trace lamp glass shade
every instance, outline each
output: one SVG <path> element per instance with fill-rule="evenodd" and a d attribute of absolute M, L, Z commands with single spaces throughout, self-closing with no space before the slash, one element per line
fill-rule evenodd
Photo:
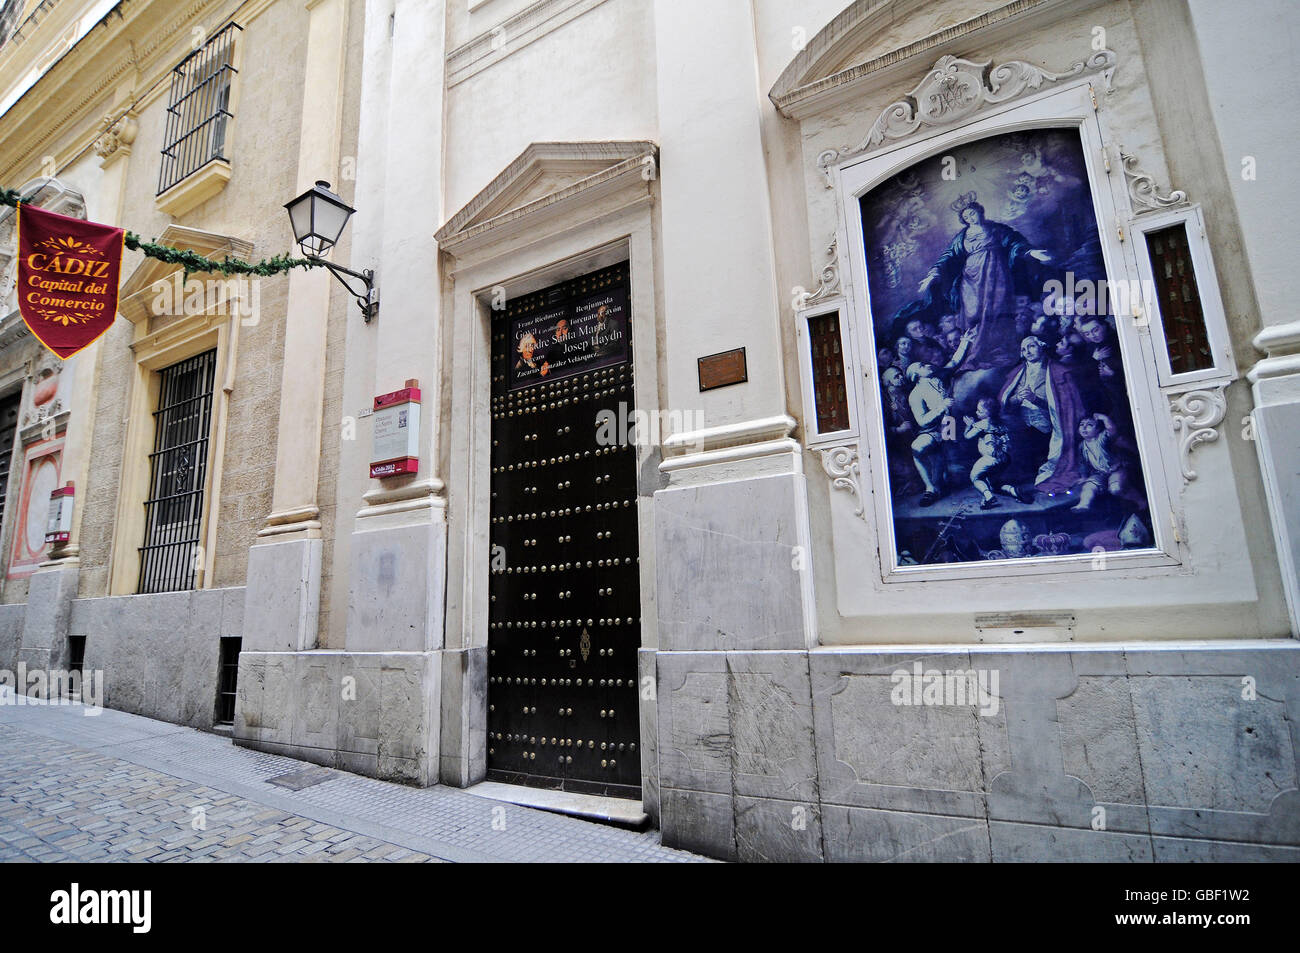
<path fill-rule="evenodd" d="M 322 181 L 285 206 L 288 211 L 296 240 L 305 253 L 312 256 L 319 256 L 335 245 L 354 210 L 329 190 L 329 183 Z"/>

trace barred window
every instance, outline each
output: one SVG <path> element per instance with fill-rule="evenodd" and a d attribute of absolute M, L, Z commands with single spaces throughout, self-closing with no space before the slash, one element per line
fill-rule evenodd
<path fill-rule="evenodd" d="M 159 195 L 214 160 L 226 160 L 225 149 L 227 123 L 233 116 L 229 110 L 232 78 L 236 71 L 233 65 L 233 52 L 236 33 L 243 28 L 231 22 L 173 69 L 158 190 Z"/>
<path fill-rule="evenodd" d="M 160 371 L 159 404 L 155 414 L 155 442 L 150 458 L 149 498 L 145 501 L 146 535 L 141 551 L 138 593 L 153 593 L 194 588 L 201 529 L 216 359 L 215 348 Z"/>
<path fill-rule="evenodd" d="M 229 724 L 233 722 L 236 708 L 238 664 L 242 643 L 241 637 L 222 637 L 220 641 L 219 662 L 218 693 L 215 718 L 216 724 Z"/>

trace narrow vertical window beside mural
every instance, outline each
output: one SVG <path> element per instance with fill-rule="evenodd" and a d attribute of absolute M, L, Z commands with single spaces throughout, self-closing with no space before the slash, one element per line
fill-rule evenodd
<path fill-rule="evenodd" d="M 1079 134 L 1060 128 L 996 135 L 926 159 L 880 184 L 860 199 L 870 307 L 896 555 L 899 566 L 1057 556 L 1151 547 L 1150 513 L 1112 305 L 1119 298 L 1109 288 Z"/>

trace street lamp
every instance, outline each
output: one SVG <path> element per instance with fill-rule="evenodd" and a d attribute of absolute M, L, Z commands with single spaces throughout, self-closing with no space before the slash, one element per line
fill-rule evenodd
<path fill-rule="evenodd" d="M 342 283 L 358 302 L 367 324 L 377 312 L 379 304 L 373 269 L 356 272 L 328 261 L 323 257 L 337 242 L 350 217 L 356 211 L 330 190 L 330 183 L 318 180 L 313 187 L 286 205 L 296 240 L 307 259 L 325 266 Z M 355 290 L 344 275 L 362 281 L 365 292 Z"/>

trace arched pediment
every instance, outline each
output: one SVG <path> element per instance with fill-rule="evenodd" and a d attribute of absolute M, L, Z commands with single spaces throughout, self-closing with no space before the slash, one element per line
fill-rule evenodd
<path fill-rule="evenodd" d="M 796 118 L 827 97 L 870 76 L 886 76 L 892 67 L 916 57 L 932 62 L 937 55 L 977 34 L 985 35 L 1014 21 L 1019 28 L 1028 20 L 1064 14 L 1067 0 L 969 0 L 960 4 L 937 3 L 932 0 L 855 0 L 813 37 L 786 67 L 768 95 L 782 113 Z"/>

